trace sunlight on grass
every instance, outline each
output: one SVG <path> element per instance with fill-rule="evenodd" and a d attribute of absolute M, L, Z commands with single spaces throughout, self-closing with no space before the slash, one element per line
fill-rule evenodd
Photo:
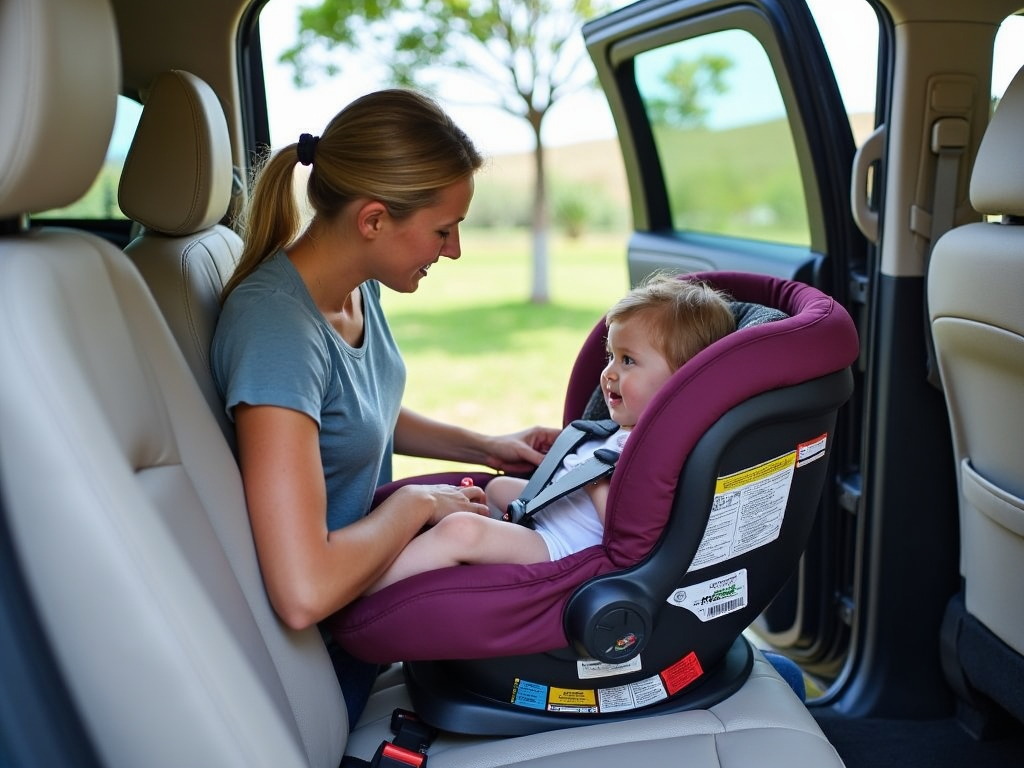
<path fill-rule="evenodd" d="M 530 304 L 531 263 L 529 234 L 524 231 L 499 232 L 466 229 L 462 236 L 463 257 L 455 262 L 444 260 L 433 267 L 415 294 L 401 295 L 385 291 L 383 302 L 409 371 L 404 404 L 432 418 L 459 423 L 486 433 L 501 434 L 538 424 L 560 427 L 564 393 L 570 371 L 582 341 L 607 308 L 628 289 L 625 234 L 597 234 L 572 240 L 556 235 L 550 241 L 550 304 L 542 306 Z M 454 467 L 442 462 L 396 456 L 395 478 Z"/>

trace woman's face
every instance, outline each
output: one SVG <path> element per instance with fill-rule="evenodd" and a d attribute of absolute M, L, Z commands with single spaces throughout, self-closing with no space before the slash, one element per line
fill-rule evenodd
<path fill-rule="evenodd" d="M 474 191 L 474 179 L 469 177 L 442 189 L 435 205 L 417 211 L 402 220 L 389 219 L 390 229 L 385 246 L 386 252 L 379 280 L 393 290 L 403 292 L 413 292 L 418 288 L 420 280 L 427 275 L 429 268 L 443 257 L 458 259 L 461 254 L 459 224 L 465 219 Z"/>

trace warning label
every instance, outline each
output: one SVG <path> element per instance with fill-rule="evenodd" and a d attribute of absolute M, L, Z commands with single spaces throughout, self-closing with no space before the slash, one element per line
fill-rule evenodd
<path fill-rule="evenodd" d="M 622 685 L 596 689 L 569 689 L 550 686 L 517 678 L 514 681 L 510 701 L 515 705 L 557 713 L 576 714 L 594 714 L 625 711 L 642 708 L 663 700 L 686 687 L 704 673 L 695 653 L 692 652 L 658 674 Z"/>
<path fill-rule="evenodd" d="M 795 450 L 746 470 L 718 478 L 707 528 L 689 569 L 690 571 L 709 566 L 776 540 L 781 529 L 797 459 Z"/>
<path fill-rule="evenodd" d="M 643 707 L 667 698 L 667 693 L 659 676 L 654 676 L 630 684 L 598 690 L 600 712 L 611 712 L 631 710 Z"/>
<path fill-rule="evenodd" d="M 689 685 L 703 674 L 703 670 L 695 653 L 692 652 L 662 673 L 662 677 L 668 690 L 669 694 L 673 694 Z"/>
<path fill-rule="evenodd" d="M 598 712 L 595 691 L 591 689 L 567 689 L 552 687 L 549 691 L 547 711 L 583 713 L 594 713 Z"/>
<path fill-rule="evenodd" d="M 809 463 L 825 456 L 827 441 L 827 432 L 812 440 L 800 444 L 797 448 L 797 467 L 801 467 Z"/>
<path fill-rule="evenodd" d="M 642 669 L 641 659 L 639 655 L 628 661 L 616 664 L 611 664 L 591 659 L 581 659 L 577 661 L 577 673 L 581 680 L 638 672 Z"/>

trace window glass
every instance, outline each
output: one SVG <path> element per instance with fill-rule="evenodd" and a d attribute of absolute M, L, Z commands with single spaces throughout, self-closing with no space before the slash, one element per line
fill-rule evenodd
<path fill-rule="evenodd" d="M 1011 81 L 1024 64 L 1024 15 L 1015 15 L 1006 19 L 1000 27 L 995 38 L 992 81 L 992 89 L 993 105 L 997 104 Z"/>
<path fill-rule="evenodd" d="M 84 196 L 69 206 L 33 215 L 33 218 L 110 220 L 108 219 L 127 219 L 117 204 L 118 187 L 126 156 L 140 119 L 142 110 L 142 104 L 123 96 L 118 96 L 117 111 L 112 138 L 103 167 L 90 189 Z"/>
<path fill-rule="evenodd" d="M 662 166 L 675 229 L 809 246 L 810 236 L 800 170 L 782 98 L 767 56 L 759 42 L 745 30 L 732 29 L 705 35 L 639 54 L 634 61 L 637 86 L 648 113 Z"/>
<path fill-rule="evenodd" d="M 827 53 L 849 119 L 856 144 L 860 146 L 873 130 L 877 96 L 879 24 L 875 10 L 864 0 L 808 0 L 808 5 Z"/>

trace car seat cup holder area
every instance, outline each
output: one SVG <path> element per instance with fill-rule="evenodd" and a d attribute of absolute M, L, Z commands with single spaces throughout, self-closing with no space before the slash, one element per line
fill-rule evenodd
<path fill-rule="evenodd" d="M 459 566 L 412 577 L 353 603 L 330 622 L 330 632 L 353 654 L 375 662 L 403 661 L 409 695 L 418 715 L 432 726 L 450 732 L 490 736 L 514 736 L 598 722 L 710 707 L 737 692 L 751 674 L 754 652 L 742 634 L 767 607 L 799 566 L 828 476 L 838 411 L 854 391 L 851 367 L 858 355 L 857 333 L 849 314 L 831 298 L 806 284 L 758 275 L 719 272 L 694 275 L 728 292 L 737 304 L 772 309 L 774 316 L 746 324 L 698 354 L 677 372 L 640 418 L 611 475 L 604 542 L 555 562 L 526 565 Z M 603 321 L 585 341 L 572 372 L 566 398 L 566 421 L 601 417 L 586 410 L 604 362 Z M 438 474 L 418 482 L 445 482 Z M 486 488 L 486 475 L 473 480 Z"/>

